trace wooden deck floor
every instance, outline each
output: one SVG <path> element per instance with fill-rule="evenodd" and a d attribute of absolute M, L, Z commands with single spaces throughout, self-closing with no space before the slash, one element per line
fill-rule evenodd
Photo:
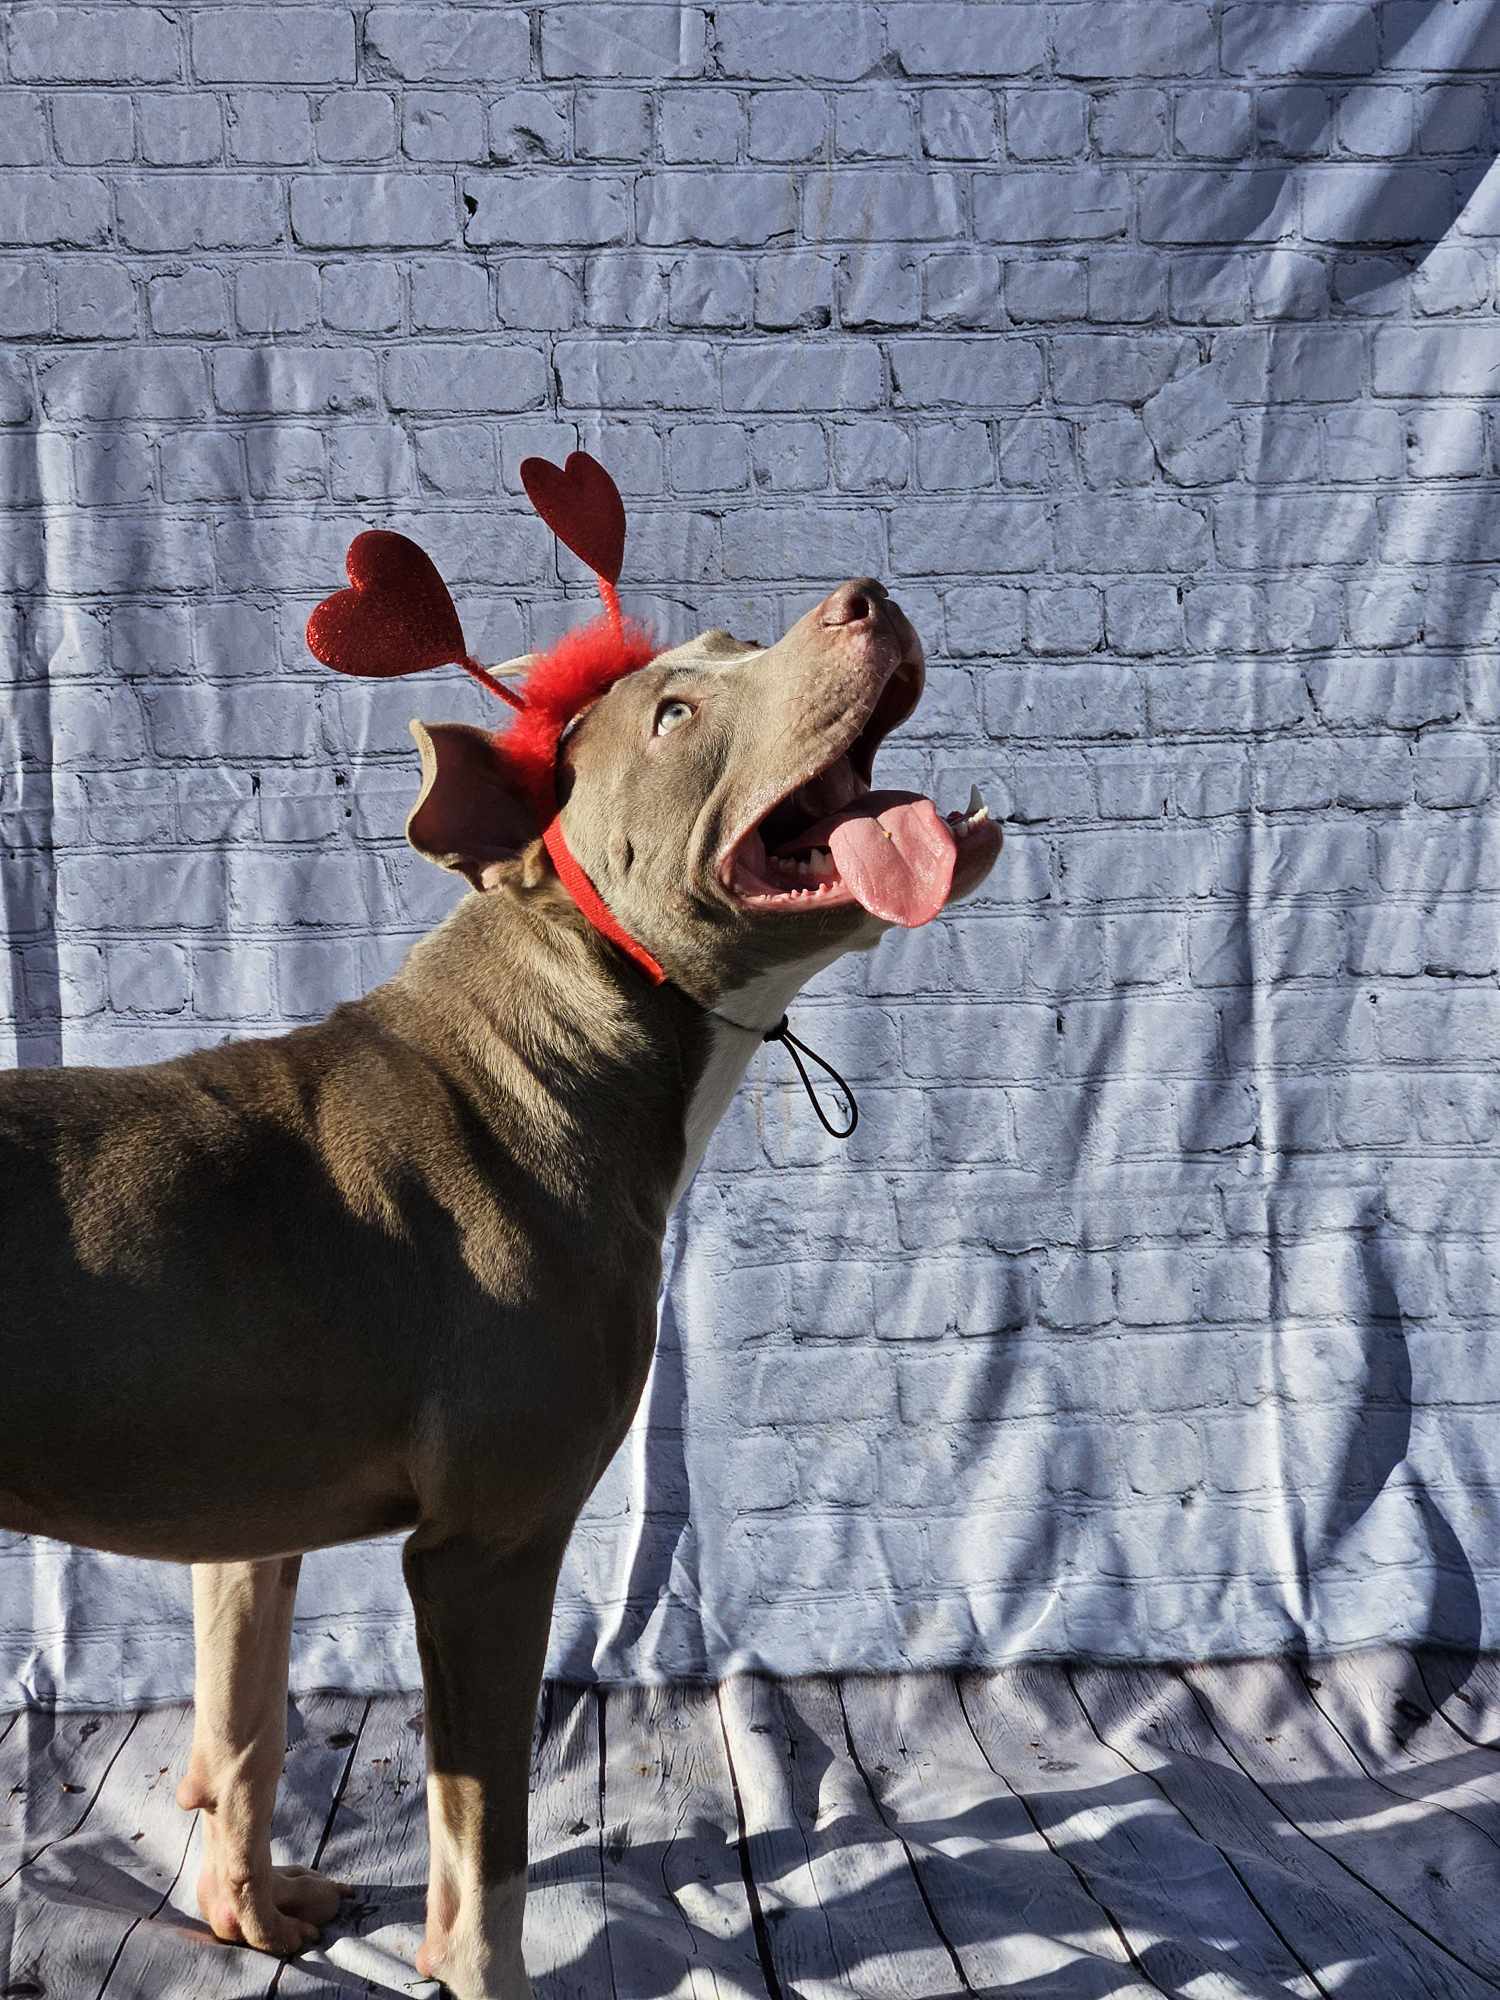
<path fill-rule="evenodd" d="M 922 2000 L 997 1993 L 1075 2000 L 1160 1994 L 1203 2000 L 1343 1994 L 1361 2000 L 1500 1995 L 1500 1664 L 1381 1652 L 1300 1669 L 1290 1663 L 1142 1670 L 1037 1667 L 984 1675 L 728 1683 L 717 1689 L 547 1690 L 537 1738 L 527 1950 L 540 1999 L 847 2000 L 850 1995 Z M 0 1715 L 0 2000 L 224 2000 L 340 1994 L 436 1995 L 413 1971 L 425 1863 L 422 1720 L 416 1699 L 323 1696 L 295 1708 L 277 1831 L 280 1860 L 315 1863 L 359 1884 L 359 1898 L 317 1951 L 285 1964 L 216 1944 L 191 1914 L 196 1835 L 171 1796 L 187 1755 L 188 1711 Z"/>

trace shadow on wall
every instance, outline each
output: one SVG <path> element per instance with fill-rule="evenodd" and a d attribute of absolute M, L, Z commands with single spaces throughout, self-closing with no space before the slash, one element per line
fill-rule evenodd
<path fill-rule="evenodd" d="M 1106 533 L 1093 524 L 1169 514 L 1164 496 L 1201 531 L 1200 492 L 1220 484 L 1240 486 L 1240 463 L 1216 443 L 1251 412 L 1300 395 L 1332 405 L 1349 397 L 1348 359 L 1366 324 L 1350 318 L 1371 295 L 1416 271 L 1424 284 L 1447 285 L 1442 249 L 1466 207 L 1471 221 L 1486 199 L 1481 189 L 1494 157 L 1488 114 L 1470 115 L 1486 91 L 1465 83 L 1485 65 L 1500 66 L 1500 13 L 1493 7 L 1453 7 L 1444 0 L 1382 8 L 1277 8 L 1261 21 L 1254 6 L 1194 10 L 1240 39 L 1234 74 L 1256 77 L 1256 36 L 1264 36 L 1271 80 L 1230 94 L 1259 115 L 1254 164 L 1245 171 L 1249 150 L 1217 167 L 1167 158 L 1165 140 L 1151 163 L 1130 167 L 1128 177 L 1140 189 L 1142 237 L 1172 277 L 1177 360 L 1162 364 L 1184 368 L 1138 405 L 1157 465 L 1149 474 L 1150 498 L 1092 504 L 1067 566 L 1089 579 Z M 1232 545 L 1229 592 L 1241 588 L 1238 579 L 1281 571 L 1306 558 L 1294 544 L 1318 537 L 1322 565 L 1367 560 L 1381 536 L 1381 557 L 1445 565 L 1420 595 L 1427 633 L 1454 647 L 1494 634 L 1494 593 L 1480 576 L 1459 566 L 1500 555 L 1500 515 L 1487 488 L 1461 493 L 1449 482 L 1435 492 L 1392 488 L 1375 500 L 1368 492 L 1345 495 L 1332 507 L 1321 493 L 1261 503 L 1290 474 L 1278 469 L 1271 431 L 1263 436 L 1251 423 L 1249 489 L 1214 495 Z M 1377 1496 L 1399 1487 L 1410 1495 L 1425 1534 L 1433 1579 L 1427 1635 L 1454 1648 L 1456 1662 L 1479 1641 L 1478 1600 L 1474 1576 L 1448 1517 L 1427 1484 L 1410 1469 L 1412 1370 L 1396 1286 L 1377 1218 L 1357 1228 L 1353 1244 L 1365 1273 L 1362 1336 L 1367 1349 L 1360 1390 L 1369 1406 L 1348 1434 L 1332 1502 L 1297 1503 L 1296 1584 L 1303 1595 L 1369 1518 Z M 271 454 L 287 458 L 272 488 L 299 501 L 297 512 L 271 517 L 250 502 L 224 504 L 193 546 L 203 562 L 212 543 L 212 575 L 223 590 L 321 594 L 338 575 L 349 523 L 316 511 L 312 503 L 323 490 L 316 477 L 300 489 L 294 474 L 299 427 L 282 419 L 328 409 L 361 419 L 383 407 L 365 361 L 344 362 L 329 348 L 326 377 L 310 372 L 312 349 L 296 355 L 257 344 L 225 359 L 216 372 L 224 415 L 248 421 Z M 66 711 L 79 690 L 49 687 L 41 675 L 19 706 L 27 743 L 4 771 L 9 813 L 11 768 L 25 768 L 19 845 L 6 844 L 0 891 L 18 1017 L 18 1061 L 46 1065 L 62 1058 L 68 964 L 58 935 L 56 842 L 72 793 Z M 704 1397 L 690 1410 L 692 1347 L 685 1357 L 681 1332 L 666 1324 L 642 1434 L 645 1455 L 634 1501 L 638 1508 L 621 1647 L 627 1650 L 665 1603 L 701 1604 L 705 1582 L 701 1523 L 688 1519 L 688 1427 L 702 1421 Z M 548 540 L 527 517 L 463 512 L 446 506 L 416 522 L 397 512 L 390 524 L 416 528 L 447 574 L 497 588 L 540 580 L 550 559 Z M 973 1423 L 1015 1415 L 1017 1355 L 1003 1328 L 995 1339 L 968 1343 L 955 1407 L 903 1419 L 913 1440 L 927 1444 L 933 1429 L 954 1428 L 931 1449 L 947 1452 Z M 1065 168 L 981 175 L 1002 225 L 1007 203 L 1028 203 L 1062 224 L 1072 203 L 1107 205 L 1113 185 L 1125 186 L 1127 173 L 1112 167 L 1076 167 L 1070 160 Z M 1436 331 L 1456 338 L 1436 359 L 1429 326 L 1418 322 L 1380 328 L 1372 337 L 1382 414 L 1396 431 L 1401 400 L 1419 396 L 1457 348 L 1462 326 L 1436 324 Z M 1336 620 L 1329 635 L 1298 639 L 1284 680 L 1295 680 L 1299 709 L 1295 718 L 1247 717 L 1254 729 L 1272 731 L 1276 749 L 1336 707 L 1323 696 L 1352 663 L 1339 657 Z M 1386 116 L 1372 99 L 1395 98 L 1415 112 L 1414 122 L 1389 142 L 1352 147 L 1368 164 L 1324 165 L 1332 131 L 1344 132 L 1348 119 Z M 51 567 L 53 587 L 94 591 L 123 576 L 131 588 L 131 558 L 150 538 L 131 527 L 115 577 L 86 575 L 82 551 L 71 565 L 66 532 L 60 531 Z M 1057 1568 L 1071 1524 L 1062 1507 L 1037 1506 L 1022 1558 L 1028 1573 Z M 1248 245 L 1267 269 L 1257 283 L 1256 327 L 1238 326 L 1221 278 Z M 1100 353 L 1119 333 L 1096 322 L 1075 337 L 1071 332 L 1052 350 L 1055 364 L 1074 352 L 1085 406 L 1101 367 Z M 1245 866 L 1243 885 L 1218 882 L 1228 906 L 1263 914 L 1265 905 L 1250 899 L 1287 892 L 1274 873 Z M 1470 378 L 1442 384 L 1477 401 L 1491 391 L 1488 333 L 1477 320 L 1464 356 L 1484 351 Z M 1276 1052 L 1247 1046 L 1243 1057 L 1231 1054 L 1230 1081 L 1275 1068 Z M 1447 876 L 1420 886 L 1459 889 L 1473 859 L 1456 842 L 1444 857 Z M 1425 87 L 1389 92 L 1366 89 L 1381 78 L 1378 35 L 1394 77 L 1426 75 Z M 1179 550 L 1165 567 L 1185 577 L 1207 563 L 1209 546 L 1201 539 Z M 1408 731 L 1427 721 L 1451 720 L 1458 712 L 1420 705 L 1414 696 L 1411 710 L 1387 718 Z M 40 589 L 44 573 L 38 529 L 36 551 L 22 547 L 22 589 Z M 700 581 L 696 541 L 664 568 L 695 585 Z M 1437 659 L 1402 661 L 1398 652 L 1391 672 L 1442 680 Z M 666 509 L 643 517 L 641 535 L 681 533 L 676 517 Z M 402 361 L 393 378 L 392 408 L 426 407 L 409 382 L 402 388 Z M 1263 984 L 1281 975 L 1246 956 L 1245 984 Z M 318 698 L 343 713 L 354 692 L 324 688 Z M 925 421 L 937 408 L 915 389 L 907 406 Z M 932 592 L 951 553 L 945 549 L 923 574 Z M 995 227 L 993 243 L 1028 242 L 1027 232 Z M 1448 268 L 1489 254 L 1481 248 L 1453 250 Z M 950 1492 L 981 1502 L 958 1468 Z M 207 574 L 194 564 L 182 573 L 183 586 L 194 590 Z M 1001 865 L 1011 871 L 1025 867 L 1026 841 Z M 350 734 L 338 740 L 337 755 L 365 747 Z M 82 852 L 64 859 L 64 873 L 90 865 Z M 1036 682 L 1047 678 L 1047 667 L 1032 662 L 1023 671 Z M 1271 677 L 1257 671 L 1254 699 L 1263 699 Z M 957 1587 L 950 1592 L 960 1617 L 972 1612 Z M 1140 736 L 1144 724 L 1129 720 L 1119 736 Z M 1369 483 L 1346 458 L 1338 472 Z M 1199 682 L 1188 676 L 1188 704 L 1197 701 Z M 400 734 L 375 749 L 406 749 Z M 1369 919 L 1350 905 L 1350 929 Z M 1119 997 L 1122 1016 L 1134 1007 L 1134 995 Z M 1203 90 L 1201 100 L 1222 103 L 1224 93 Z M 1090 655 L 1103 642 L 1089 637 L 1080 649 Z M 1075 743 L 1080 729 L 1070 724 L 1059 733 Z M 360 691 L 361 714 L 371 714 L 371 697 Z M 1088 1080 L 1086 1057 L 1070 1081 Z M 1180 900 L 1206 895 L 1194 882 Z M 546 618 L 565 611 L 556 606 L 532 613 Z M 1088 659 L 1092 701 L 1097 661 Z M 990 693 L 1011 676 L 993 673 Z M 645 579 L 654 566 L 646 559 L 636 572 Z M 1429 80 L 1446 75 L 1452 87 L 1437 87 Z M 1054 240 L 1045 230 L 1033 240 L 1043 245 Z M 1221 658 L 1204 673 L 1219 678 Z M 1233 636 L 1217 650 L 1233 654 Z M 1036 398 L 1044 375 L 1038 362 Z M 1136 556 L 1122 557 L 1122 574 Z M 1297 82 L 1275 80 L 1291 71 Z"/>
<path fill-rule="evenodd" d="M 1446 1689 L 1462 1687 L 1483 1645 L 1484 1619 L 1479 1581 L 1457 1533 L 1417 1462 L 1413 1447 L 1414 1372 L 1409 1337 L 1432 1309 L 1421 1300 L 1422 1276 L 1409 1265 L 1381 1183 L 1345 1189 L 1349 1204 L 1337 1249 L 1323 1239 L 1299 1239 L 1295 1232 L 1296 1191 L 1276 1182 L 1285 1172 L 1282 1126 L 1295 1126 L 1299 1109 L 1286 1080 L 1268 1067 L 1275 1057 L 1266 1023 L 1252 1009 L 1223 1016 L 1226 1078 L 1252 1078 L 1258 1100 L 1263 1171 L 1272 1177 L 1263 1194 L 1264 1242 L 1271 1286 L 1263 1328 L 1269 1352 L 1256 1395 L 1277 1435 L 1290 1569 L 1284 1588 L 1295 1616 L 1284 1620 L 1284 1651 L 1306 1662 L 1313 1654 L 1307 1630 L 1327 1622 L 1315 1614 L 1319 1585 L 1338 1577 L 1343 1556 L 1353 1558 L 1341 1576 L 1368 1575 L 1353 1548 L 1363 1524 L 1382 1540 L 1378 1505 L 1384 1495 L 1408 1509 L 1429 1588 L 1425 1608 L 1406 1607 L 1403 1624 L 1412 1644 L 1447 1649 Z M 1239 940 L 1246 989 L 1271 982 L 1254 960 L 1254 913 L 1247 903 Z M 1329 1315 L 1345 1323 L 1330 1331 L 1331 1377 L 1316 1349 L 1306 1356 L 1307 1324 Z M 1335 1381 L 1358 1384 L 1346 1398 L 1333 1398 L 1334 1412 L 1348 1420 L 1311 1429 Z M 1339 998 L 1350 1021 L 1367 1011 L 1365 996 L 1351 984 Z M 1309 1416 L 1309 1431 L 1288 1445 L 1283 1435 L 1301 1406 Z M 1409 1696 L 1414 1712 L 1432 1712 L 1426 1696 L 1415 1683 Z M 1330 1034 L 1336 1046 L 1351 1029 Z"/>
<path fill-rule="evenodd" d="M 1390 246 L 1421 266 L 1444 239 L 1489 171 L 1495 154 L 1487 128 L 1456 138 L 1454 108 L 1446 91 L 1428 89 L 1416 97 L 1416 111 L 1402 153 L 1372 161 L 1363 171 L 1320 167 L 1317 157 L 1352 99 L 1378 71 L 1417 67 L 1462 78 L 1500 62 L 1500 18 L 1487 8 L 1455 8 L 1449 0 L 1428 0 L 1426 5 L 1389 9 L 1343 9 L 1329 19 L 1345 24 L 1330 36 L 1320 15 L 1310 12 L 1301 28 L 1257 21 L 1254 7 L 1236 7 L 1224 28 L 1226 42 L 1239 44 L 1234 67 L 1254 73 L 1257 41 L 1276 54 L 1276 72 L 1297 71 L 1297 82 L 1266 87 L 1258 98 L 1257 155 L 1271 161 L 1253 173 L 1177 172 L 1155 175 L 1143 197 L 1142 234 L 1173 246 L 1271 244 L 1288 238 L 1330 249 Z M 1339 302 L 1348 307 L 1398 274 L 1379 256 L 1354 262 L 1340 276 Z M 1457 171 L 1424 163 L 1430 153 L 1470 152 L 1473 158 Z M 1299 287 L 1287 286 L 1286 303 L 1293 302 Z M 1387 37 L 1383 60 L 1378 45 L 1382 31 Z"/>
<path fill-rule="evenodd" d="M 19 655 L 13 667 L 0 669 L 15 673 L 21 685 L 3 700 L 8 713 L 0 712 L 0 932 L 6 940 L 9 992 L 0 991 L 0 1013 L 8 997 L 13 1022 L 16 1067 L 46 1067 L 63 1061 L 63 986 L 58 929 L 57 814 L 53 688 L 34 636 L 18 622 L 14 642 Z M 15 540 L 7 541 L 8 585 L 15 590 L 39 583 L 44 566 L 44 536 L 39 515 L 18 517 L 16 534 L 29 537 L 30 550 L 19 550 Z"/>
<path fill-rule="evenodd" d="M 1397 1274 L 1378 1228 L 1354 1238 L 1364 1283 L 1365 1309 L 1361 1317 L 1365 1356 L 1361 1420 L 1351 1428 L 1345 1460 L 1329 1485 L 1327 1502 L 1315 1520 L 1309 1508 L 1299 1508 L 1293 1519 L 1301 1531 L 1296 1547 L 1304 1603 L 1319 1572 L 1333 1562 L 1381 1493 L 1399 1480 L 1415 1505 L 1430 1577 L 1430 1596 L 1419 1642 L 1437 1650 L 1428 1680 L 1413 1664 L 1399 1694 L 1408 1736 L 1415 1735 L 1443 1701 L 1459 1694 L 1473 1673 L 1483 1638 L 1483 1611 L 1477 1578 L 1459 1539 L 1438 1500 L 1408 1458 L 1411 1446 L 1413 1377 Z M 1299 1632 L 1290 1651 L 1305 1661 L 1310 1657 L 1304 1634 Z"/>

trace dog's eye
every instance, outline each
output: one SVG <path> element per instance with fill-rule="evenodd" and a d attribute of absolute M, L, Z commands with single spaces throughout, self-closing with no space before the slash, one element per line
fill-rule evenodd
<path fill-rule="evenodd" d="M 694 711 L 691 705 L 679 699 L 673 699 L 662 703 L 656 714 L 653 733 L 658 736 L 664 735 L 692 718 Z"/>

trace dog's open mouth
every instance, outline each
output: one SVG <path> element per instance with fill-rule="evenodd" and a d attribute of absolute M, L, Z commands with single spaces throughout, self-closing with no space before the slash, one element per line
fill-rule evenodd
<path fill-rule="evenodd" d="M 883 921 L 913 927 L 927 923 L 994 858 L 1001 835 L 976 787 L 966 808 L 942 815 L 931 799 L 910 791 L 871 789 L 872 764 L 881 741 L 915 706 L 922 687 L 921 666 L 902 664 L 888 681 L 863 727 L 845 750 L 781 798 L 732 845 L 720 875 L 736 901 L 748 909 L 812 911 L 856 903 Z"/>

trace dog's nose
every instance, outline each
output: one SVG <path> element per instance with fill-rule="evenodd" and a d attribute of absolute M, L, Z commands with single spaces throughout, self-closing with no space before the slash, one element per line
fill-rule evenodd
<path fill-rule="evenodd" d="M 848 626 L 879 618 L 887 594 L 884 587 L 876 578 L 864 577 L 849 580 L 837 587 L 824 602 L 819 623 L 827 627 Z"/>

